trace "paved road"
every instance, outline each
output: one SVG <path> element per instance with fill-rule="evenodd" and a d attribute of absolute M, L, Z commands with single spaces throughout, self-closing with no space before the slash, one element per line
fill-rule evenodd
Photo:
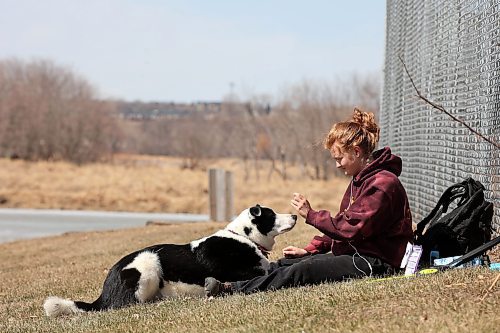
<path fill-rule="evenodd" d="M 27 209 L 0 209 L 0 243 L 21 239 L 40 237 L 61 234 L 66 232 L 104 230 L 128 228 L 140 226 L 144 226 L 147 221 L 159 221 L 179 223 L 186 222 L 195 222 L 208 221 L 208 215 L 186 214 L 137 213 L 127 212 L 109 212 L 87 211 L 51 210 Z"/>

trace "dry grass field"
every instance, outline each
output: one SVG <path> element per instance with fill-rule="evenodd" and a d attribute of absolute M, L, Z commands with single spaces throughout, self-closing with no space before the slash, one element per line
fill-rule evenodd
<path fill-rule="evenodd" d="M 222 227 L 224 223 L 206 223 L 149 226 L 132 229 L 98 232 L 72 233 L 51 237 L 0 244 L 0 332 L 497 332 L 500 325 L 500 283 L 495 283 L 499 273 L 484 269 L 460 269 L 419 277 L 382 281 L 362 280 L 261 293 L 248 296 L 238 295 L 211 300 L 191 298 L 164 301 L 100 313 L 91 313 L 55 319 L 44 317 L 42 303 L 47 296 L 54 295 L 85 301 L 94 300 L 99 294 L 108 268 L 127 253 L 155 243 L 184 243 L 207 235 Z M 34 163 L 0 160 L 0 196 L 5 202 L 2 207 L 26 207 L 207 213 L 207 182 L 206 171 L 181 170 L 177 159 L 162 159 L 121 157 L 110 164 L 98 164 L 78 167 L 63 163 Z M 301 178 L 298 170 L 293 170 L 293 179 L 286 182 L 275 179 L 267 182 L 265 165 L 259 182 L 252 177 L 247 183 L 241 180 L 242 171 L 241 162 L 229 160 L 213 164 L 235 171 L 235 208 L 239 210 L 255 202 L 268 205 L 282 211 L 289 211 L 288 204 L 291 191 L 301 191 L 310 197 L 314 206 L 335 209 L 347 184 L 346 179 L 333 179 L 327 182 L 314 182 Z M 304 245 L 316 231 L 299 221 L 296 228 L 278 239 L 272 259 L 278 259 L 280 249 L 289 244 Z"/>
<path fill-rule="evenodd" d="M 181 168 L 182 160 L 176 158 L 137 156 L 117 156 L 109 163 L 98 163 L 79 166 L 63 162 L 41 162 L 33 163 L 17 160 L 0 159 L 0 207 L 15 207 L 127 211 L 181 213 L 208 213 L 208 177 L 206 168 L 223 168 L 233 172 L 234 188 L 234 204 L 236 213 L 253 204 L 258 203 L 283 211 L 290 210 L 289 203 L 292 192 L 303 192 L 316 207 L 329 207 L 336 206 L 348 183 L 347 178 L 335 178 L 327 182 L 319 181 L 311 181 L 307 176 L 301 176 L 298 167 L 288 166 L 289 180 L 284 182 L 276 173 L 268 180 L 269 163 L 259 162 L 259 179 L 256 178 L 255 172 L 251 172 L 248 180 L 244 181 L 244 166 L 242 161 L 229 159 L 211 162 L 205 162 L 204 169 L 189 170 Z"/>

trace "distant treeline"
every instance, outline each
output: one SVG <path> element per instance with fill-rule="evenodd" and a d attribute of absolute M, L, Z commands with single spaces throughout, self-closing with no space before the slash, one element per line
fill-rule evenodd
<path fill-rule="evenodd" d="M 302 163 L 307 174 L 313 178 L 325 178 L 328 173 L 328 154 L 321 148 L 321 140 L 333 122 L 345 119 L 356 106 L 376 113 L 379 107 L 380 76 L 374 75 L 354 75 L 336 80 L 334 84 L 317 81 L 304 81 L 286 88 L 280 96 L 251 96 L 244 99 L 234 94 L 226 96 L 221 102 L 185 104 L 100 100 L 92 85 L 69 69 L 56 65 L 50 61 L 25 62 L 13 59 L 0 62 L 0 156 L 33 160 L 67 160 L 78 164 L 106 159 L 119 152 L 168 155 L 185 157 L 186 167 L 197 167 L 204 158 L 237 157 L 247 161 L 250 169 L 251 162 L 266 159 L 276 162 L 274 171 L 286 177 L 281 161 Z"/>

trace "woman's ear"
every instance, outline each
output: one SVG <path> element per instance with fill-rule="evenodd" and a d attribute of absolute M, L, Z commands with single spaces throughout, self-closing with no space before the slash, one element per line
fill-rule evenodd
<path fill-rule="evenodd" d="M 356 146 L 354 146 L 353 149 L 354 155 L 358 158 L 362 156 L 362 152 L 360 147 Z"/>

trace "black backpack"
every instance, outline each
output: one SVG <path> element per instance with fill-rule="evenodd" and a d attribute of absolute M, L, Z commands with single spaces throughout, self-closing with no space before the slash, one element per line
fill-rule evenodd
<path fill-rule="evenodd" d="M 492 231 L 493 204 L 484 199 L 484 186 L 470 177 L 461 182 L 451 186 L 443 193 L 436 206 L 429 215 L 417 224 L 417 228 L 414 234 L 415 238 L 415 244 L 422 245 L 423 249 L 421 262 L 424 266 L 433 264 L 430 260 L 430 251 L 438 251 L 441 258 L 462 255 L 482 245 L 491 239 Z M 446 214 L 450 204 L 458 199 L 457 206 L 450 213 Z"/>

